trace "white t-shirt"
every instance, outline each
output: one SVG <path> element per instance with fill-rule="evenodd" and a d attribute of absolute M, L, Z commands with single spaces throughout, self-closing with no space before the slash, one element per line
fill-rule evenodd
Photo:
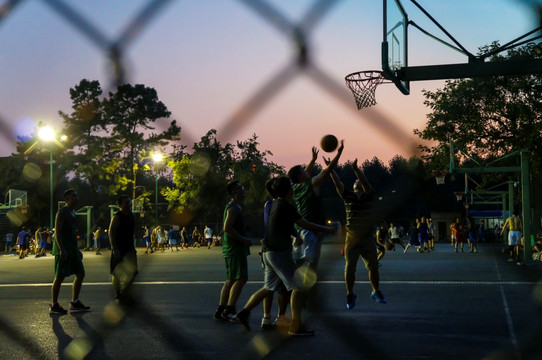
<path fill-rule="evenodd" d="M 396 227 L 390 227 L 389 231 L 391 239 L 395 239 L 399 238 L 399 229 Z"/>
<path fill-rule="evenodd" d="M 205 228 L 207 229 L 204 229 L 205 238 L 212 238 L 212 230 L 209 228 Z"/>

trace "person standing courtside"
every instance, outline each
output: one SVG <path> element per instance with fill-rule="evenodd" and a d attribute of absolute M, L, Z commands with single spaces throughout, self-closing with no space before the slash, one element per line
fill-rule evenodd
<path fill-rule="evenodd" d="M 220 294 L 219 305 L 214 315 L 214 319 L 221 319 L 236 322 L 235 318 L 236 312 L 235 307 L 242 290 L 248 279 L 248 269 L 247 258 L 252 241 L 245 236 L 245 227 L 242 206 L 245 195 L 245 188 L 237 181 L 230 181 L 226 188 L 231 200 L 227 205 L 224 212 L 224 235 L 222 241 L 222 249 L 226 267 L 226 278 Z"/>
<path fill-rule="evenodd" d="M 6 235 L 5 252 L 10 252 L 13 246 L 13 233 L 9 232 Z"/>
<path fill-rule="evenodd" d="M 211 229 L 207 226 L 205 226 L 204 231 L 205 238 L 208 250 L 209 249 L 211 248 L 212 239 L 212 235 L 213 233 Z"/>
<path fill-rule="evenodd" d="M 101 244 L 100 243 L 101 232 L 101 228 L 99 225 L 94 233 L 94 246 L 96 253 L 96 255 L 101 255 L 100 248 Z"/>
<path fill-rule="evenodd" d="M 515 262 L 516 260 L 517 265 L 521 265 L 520 254 L 519 250 L 521 245 L 522 231 L 522 221 L 517 210 L 515 210 L 511 216 L 507 218 L 500 233 L 501 236 L 506 228 L 510 229 L 509 230 L 508 237 L 508 244 L 510 249 L 511 257 Z"/>
<path fill-rule="evenodd" d="M 117 200 L 120 210 L 116 212 L 111 221 L 109 232 L 112 253 L 111 251 L 110 271 L 112 275 L 112 280 L 115 299 L 117 303 L 125 304 L 129 299 L 126 292 L 137 274 L 137 260 L 136 251 L 134 246 L 135 224 L 135 220 L 132 212 L 130 208 L 130 198 L 126 195 L 122 195 Z"/>
<path fill-rule="evenodd" d="M 50 305 L 50 313 L 59 314 L 65 314 L 68 312 L 58 303 L 58 299 L 61 285 L 66 277 L 75 274 L 75 277 L 72 288 L 72 300 L 70 304 L 70 312 L 90 311 L 90 307 L 85 305 L 79 300 L 79 296 L 85 274 L 85 270 L 82 261 L 82 254 L 78 249 L 76 230 L 76 221 L 75 208 L 79 200 L 77 192 L 72 189 L 68 189 L 64 193 L 65 206 L 57 211 L 55 225 L 55 238 L 52 253 L 55 257 L 54 264 L 55 277 L 51 288 L 52 302 Z"/>

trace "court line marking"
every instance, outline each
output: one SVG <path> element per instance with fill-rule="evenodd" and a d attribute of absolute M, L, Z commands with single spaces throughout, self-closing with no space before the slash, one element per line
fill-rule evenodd
<path fill-rule="evenodd" d="M 505 313 L 511 341 L 517 352 L 518 349 L 518 342 L 513 323 L 507 299 L 502 285 L 499 285 L 501 296 L 503 303 L 504 311 Z M 496 269 L 497 277 L 500 281 L 501 277 L 501 273 L 496 260 L 494 260 L 494 264 Z"/>
<path fill-rule="evenodd" d="M 393 281 L 380 281 L 380 284 L 389 285 L 436 285 L 440 286 L 453 285 L 480 286 L 502 286 L 506 285 L 521 286 L 532 286 L 537 284 L 537 282 L 525 281 L 437 281 L 411 281 L 407 280 L 403 281 L 397 280 L 398 281 L 391 280 Z M 222 285 L 225 281 L 142 281 L 133 283 L 136 285 L 218 285 Z M 49 282 L 50 283 L 16 283 L 0 284 L 0 288 L 33 287 L 49 287 L 53 284 Z M 84 282 L 82 286 L 112 286 L 110 282 Z M 321 284 L 332 285 L 339 284 L 343 285 L 345 281 L 340 281 L 320 281 L 317 283 Z M 247 284 L 263 284 L 263 281 L 248 281 Z M 369 281 L 356 281 L 356 284 L 369 284 Z M 71 285 L 71 282 L 67 281 L 62 284 L 63 286 L 67 286 Z"/>

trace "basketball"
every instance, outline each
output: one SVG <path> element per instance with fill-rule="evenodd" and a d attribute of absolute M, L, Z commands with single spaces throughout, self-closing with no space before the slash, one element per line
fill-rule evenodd
<path fill-rule="evenodd" d="M 329 134 L 324 136 L 321 140 L 321 147 L 323 151 L 328 152 L 332 152 L 336 149 L 338 145 L 338 141 L 336 137 L 331 134 Z"/>
<path fill-rule="evenodd" d="M 388 243 L 390 242 L 386 243 L 385 247 L 386 249 L 391 251 L 392 250 L 394 249 L 394 244 L 392 243 Z"/>

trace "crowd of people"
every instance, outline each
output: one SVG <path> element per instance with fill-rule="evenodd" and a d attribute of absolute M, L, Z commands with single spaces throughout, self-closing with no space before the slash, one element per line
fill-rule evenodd
<path fill-rule="evenodd" d="M 202 232 L 196 225 L 190 235 L 185 226 L 181 227 L 172 225 L 165 226 L 159 225 L 152 230 L 145 226 L 143 228 L 143 237 L 146 247 L 145 254 L 150 254 L 158 251 L 163 252 L 167 250 L 178 251 L 192 247 L 198 248 L 205 247 L 210 250 L 212 246 L 221 246 L 222 234 L 214 234 L 212 229 L 205 225 Z"/>
<path fill-rule="evenodd" d="M 39 226 L 32 235 L 31 231 L 27 227 L 23 227 L 16 237 L 10 232 L 6 234 L 6 238 L 4 251 L 7 253 L 14 251 L 19 257 L 19 259 L 23 259 L 28 256 L 31 255 L 38 257 L 46 256 L 46 251 L 52 249 L 53 233 L 49 227 Z"/>

